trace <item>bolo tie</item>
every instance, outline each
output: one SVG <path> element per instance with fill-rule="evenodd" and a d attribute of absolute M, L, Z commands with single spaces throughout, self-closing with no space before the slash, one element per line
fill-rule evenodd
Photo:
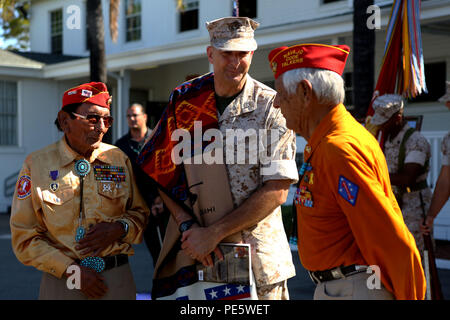
<path fill-rule="evenodd" d="M 76 175 L 80 177 L 80 208 L 78 226 L 76 230 L 75 240 L 78 242 L 83 239 L 86 233 L 86 229 L 83 225 L 83 195 L 84 179 L 89 173 L 91 169 L 90 163 L 84 159 L 79 159 L 75 164 L 74 169 Z M 100 257 L 89 257 L 82 258 L 79 265 L 90 268 L 94 270 L 98 273 L 102 272 L 105 268 L 105 261 Z"/>
<path fill-rule="evenodd" d="M 74 168 L 75 172 L 76 175 L 80 177 L 80 209 L 78 222 L 78 226 L 76 230 L 76 234 L 75 238 L 76 242 L 78 242 L 82 239 L 83 239 L 86 233 L 86 229 L 83 225 L 83 194 L 84 178 L 89 174 L 91 167 L 88 161 L 84 159 L 79 159 L 81 160 L 76 161 Z"/>

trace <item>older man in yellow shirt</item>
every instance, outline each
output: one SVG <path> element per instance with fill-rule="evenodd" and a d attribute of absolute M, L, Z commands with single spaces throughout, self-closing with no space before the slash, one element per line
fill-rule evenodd
<path fill-rule="evenodd" d="M 110 111 L 111 98 L 104 83 L 87 83 L 64 92 L 62 108 L 55 123 L 65 134 L 60 141 L 28 155 L 20 172 L 13 200 L 11 220 L 12 244 L 14 253 L 23 264 L 32 266 L 43 271 L 39 299 L 135 299 L 136 289 L 128 262 L 128 256 L 133 254 L 132 243 L 140 243 L 149 211 L 136 187 L 130 161 L 119 148 L 100 142 L 113 122 Z M 67 278 L 78 271 L 80 287 L 67 286 Z"/>

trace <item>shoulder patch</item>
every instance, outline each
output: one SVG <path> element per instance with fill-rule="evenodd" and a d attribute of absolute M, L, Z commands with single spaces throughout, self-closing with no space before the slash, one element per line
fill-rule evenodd
<path fill-rule="evenodd" d="M 31 195 L 31 179 L 29 175 L 23 175 L 18 179 L 17 188 L 17 198 L 23 200 L 21 199 L 26 199 L 27 197 Z"/>
<path fill-rule="evenodd" d="M 356 202 L 359 190 L 359 186 L 349 180 L 341 175 L 339 178 L 338 191 L 339 195 L 340 195 L 348 202 L 352 205 L 354 206 Z"/>

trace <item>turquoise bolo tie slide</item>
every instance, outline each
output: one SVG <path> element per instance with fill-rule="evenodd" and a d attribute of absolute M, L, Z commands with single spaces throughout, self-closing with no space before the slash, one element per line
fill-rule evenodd
<path fill-rule="evenodd" d="M 84 227 L 82 226 L 78 226 L 76 230 L 76 234 L 75 238 L 76 242 L 78 242 L 82 239 L 84 238 L 86 232 Z"/>
<path fill-rule="evenodd" d="M 74 169 L 77 176 L 84 177 L 90 172 L 90 164 L 87 160 L 83 159 L 79 159 L 81 160 L 76 161 Z"/>
<path fill-rule="evenodd" d="M 94 270 L 98 273 L 101 273 L 105 268 L 105 262 L 103 258 L 99 257 L 86 257 L 80 261 L 80 265 L 85 267 L 90 268 Z"/>
<path fill-rule="evenodd" d="M 86 229 L 82 226 L 83 202 L 83 191 L 84 179 L 89 173 L 91 169 L 90 163 L 86 160 L 85 159 L 81 159 L 77 161 L 76 162 L 74 168 L 75 174 L 80 177 L 80 207 L 79 220 L 79 224 L 76 230 L 75 239 L 76 242 L 78 242 L 82 239 L 83 239 L 86 233 Z"/>

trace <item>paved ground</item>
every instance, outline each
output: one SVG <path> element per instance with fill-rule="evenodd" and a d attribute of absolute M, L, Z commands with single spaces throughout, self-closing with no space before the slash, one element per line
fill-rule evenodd
<path fill-rule="evenodd" d="M 9 234 L 9 216 L 0 214 L 0 300 L 35 300 L 38 296 L 41 273 L 32 267 L 27 267 L 18 262 L 12 251 Z M 136 254 L 130 260 L 131 266 L 135 279 L 138 293 L 147 293 L 151 291 L 151 279 L 153 271 L 152 259 L 145 245 L 142 244 L 135 247 Z M 292 300 L 311 300 L 313 295 L 314 286 L 305 270 L 301 265 L 298 258 L 297 252 L 293 252 L 294 261 L 296 268 L 297 276 L 288 281 L 290 296 Z M 450 299 L 450 270 L 439 269 L 444 295 L 447 299 Z M 147 295 L 140 295 L 144 299 Z"/>

